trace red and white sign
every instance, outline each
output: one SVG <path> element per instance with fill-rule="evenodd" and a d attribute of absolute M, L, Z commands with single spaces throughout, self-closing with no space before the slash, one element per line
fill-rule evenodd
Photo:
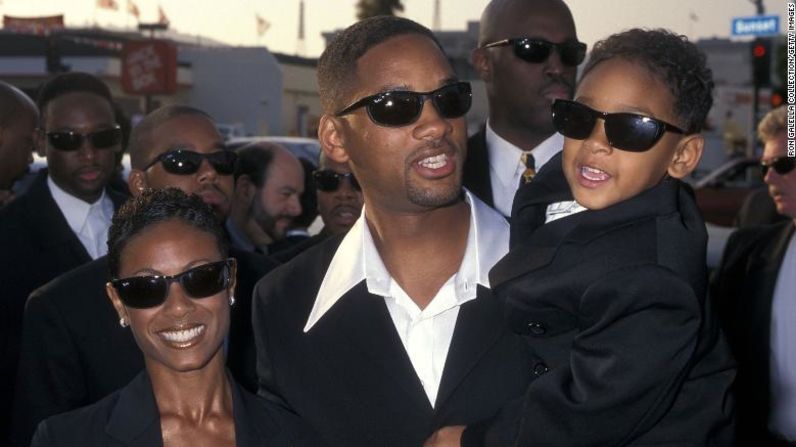
<path fill-rule="evenodd" d="M 177 87 L 177 47 L 172 42 L 156 40 L 130 41 L 124 44 L 121 55 L 122 67 L 122 74 L 121 78 L 123 90 L 128 94 L 166 95 L 175 94 Z"/>
<path fill-rule="evenodd" d="M 10 31 L 20 33 L 43 35 L 47 35 L 56 30 L 60 30 L 64 28 L 64 19 L 63 15 L 59 15 L 40 17 L 34 17 L 28 18 L 3 15 L 3 28 Z"/>

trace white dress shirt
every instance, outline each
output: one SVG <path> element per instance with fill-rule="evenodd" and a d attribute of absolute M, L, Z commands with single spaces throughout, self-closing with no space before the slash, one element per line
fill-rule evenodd
<path fill-rule="evenodd" d="M 564 217 L 584 211 L 588 210 L 573 200 L 574 201 L 565 201 L 552 203 L 547 206 L 546 211 L 546 218 L 545 223 L 549 223 Z"/>
<path fill-rule="evenodd" d="M 526 168 L 521 159 L 523 150 L 499 136 L 491 127 L 487 120 L 485 136 L 489 160 L 490 178 L 495 208 L 505 216 L 510 216 L 514 197 L 519 185 L 521 176 Z M 560 133 L 554 133 L 553 135 L 541 143 L 530 151 L 535 161 L 535 170 L 538 172 L 544 164 L 559 152 L 563 148 L 564 138 Z"/>
<path fill-rule="evenodd" d="M 64 216 L 70 228 L 78 238 L 92 259 L 96 259 L 107 254 L 107 242 L 108 232 L 114 211 L 113 203 L 103 190 L 99 199 L 91 204 L 73 196 L 62 189 L 48 176 L 47 183 L 51 194 L 58 207 Z"/>
<path fill-rule="evenodd" d="M 771 410 L 769 422 L 769 427 L 771 431 L 790 441 L 796 441 L 796 236 L 792 236 L 779 271 L 774 291 L 771 312 L 770 343 L 770 378 Z"/>
<path fill-rule="evenodd" d="M 443 285 L 425 309 L 420 309 L 388 272 L 376 248 L 366 220 L 366 212 L 364 208 L 360 217 L 347 234 L 338 248 L 324 277 L 304 330 L 309 331 L 342 296 L 364 280 L 369 293 L 383 297 L 396 330 L 432 406 L 435 402 L 456 323 L 460 305 L 476 298 L 478 284 L 489 288 L 488 274 L 492 266 L 508 252 L 509 226 L 505 219 L 466 190 L 465 199 L 470 205 L 470 224 L 464 256 L 458 271 Z"/>

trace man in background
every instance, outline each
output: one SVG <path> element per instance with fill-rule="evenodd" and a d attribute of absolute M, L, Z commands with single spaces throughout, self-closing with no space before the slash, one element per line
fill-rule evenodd
<path fill-rule="evenodd" d="M 38 110 L 32 100 L 24 93 L 18 89 L 0 80 L 0 209 L 14 198 L 12 189 L 15 182 L 21 178 L 27 171 L 28 167 L 33 160 L 33 134 L 38 122 Z"/>
<path fill-rule="evenodd" d="M 556 99 L 571 99 L 574 90 L 577 67 L 584 59 L 587 47 L 578 41 L 574 21 L 567 5 L 562 0 L 492 0 L 483 12 L 480 24 L 479 47 L 472 51 L 472 65 L 485 83 L 489 105 L 489 117 L 484 127 L 468 140 L 468 155 L 464 170 L 463 183 L 466 188 L 505 216 L 510 216 L 514 195 L 521 181 L 529 181 L 538 169 L 563 148 L 563 137 L 555 131 L 552 121 L 551 104 Z"/>

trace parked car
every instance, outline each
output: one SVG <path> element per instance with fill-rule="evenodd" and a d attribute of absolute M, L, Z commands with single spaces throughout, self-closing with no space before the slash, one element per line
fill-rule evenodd
<path fill-rule="evenodd" d="M 700 178 L 689 180 L 696 193 L 696 200 L 706 222 L 719 226 L 730 227 L 734 225 L 734 220 L 746 198 L 750 193 L 764 185 L 761 174 L 759 158 L 736 158 L 728 161 Z"/>
<path fill-rule="evenodd" d="M 296 157 L 306 159 L 317 166 L 320 152 L 320 144 L 318 140 L 310 138 L 281 136 L 255 136 L 253 137 L 245 137 L 233 138 L 226 142 L 227 146 L 232 149 L 236 150 L 250 143 L 259 142 L 271 142 L 279 144 L 291 151 Z"/>

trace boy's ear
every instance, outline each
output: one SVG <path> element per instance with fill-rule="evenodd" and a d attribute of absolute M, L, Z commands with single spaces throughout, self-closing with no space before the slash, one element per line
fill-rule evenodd
<path fill-rule="evenodd" d="M 332 160 L 339 163 L 348 163 L 349 159 L 349 155 L 345 147 L 344 135 L 342 131 L 343 124 L 339 118 L 332 116 L 328 114 L 324 114 L 320 119 L 318 130 L 319 141 L 322 149 L 327 157 Z"/>
<path fill-rule="evenodd" d="M 681 179 L 690 174 L 697 166 L 702 156 L 704 148 L 704 136 L 700 133 L 683 137 L 675 150 L 675 153 L 667 171 L 670 177 Z"/>

